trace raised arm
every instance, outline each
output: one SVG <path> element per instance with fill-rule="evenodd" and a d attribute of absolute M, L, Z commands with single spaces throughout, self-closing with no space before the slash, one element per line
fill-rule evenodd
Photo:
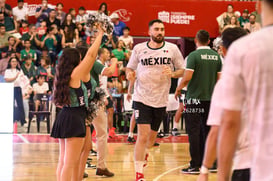
<path fill-rule="evenodd" d="M 100 48 L 102 37 L 104 33 L 104 32 L 100 26 L 99 25 L 98 31 L 99 29 L 99 32 L 94 42 L 90 48 L 89 47 L 88 51 L 85 56 L 81 63 L 74 69 L 72 73 L 71 78 L 78 78 L 82 79 L 86 73 L 87 75 L 91 70 L 96 59 L 99 48 Z"/>
<path fill-rule="evenodd" d="M 117 61 L 117 58 L 112 58 L 111 61 L 111 66 L 104 69 L 102 73 L 103 76 L 108 76 L 108 77 L 113 75 L 114 74 L 118 59 Z"/>
<path fill-rule="evenodd" d="M 35 13 L 35 18 L 36 18 L 40 17 L 41 13 L 42 15 L 43 7 L 41 7 L 41 9 Z"/>

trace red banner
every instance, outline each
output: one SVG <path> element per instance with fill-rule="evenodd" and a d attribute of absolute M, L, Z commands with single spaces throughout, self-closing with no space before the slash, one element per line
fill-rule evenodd
<path fill-rule="evenodd" d="M 212 37 L 218 36 L 218 25 L 216 19 L 217 16 L 226 11 L 228 3 L 234 5 L 234 11 L 239 11 L 242 13 L 243 9 L 248 9 L 250 13 L 255 10 L 255 2 L 233 2 L 190 0 L 152 0 L 154 1 L 146 0 L 107 0 L 103 1 L 99 0 L 67 0 L 62 2 L 64 5 L 64 11 L 67 12 L 69 8 L 74 8 L 77 10 L 80 6 L 84 6 L 88 10 L 97 10 L 101 2 L 106 2 L 108 5 L 108 9 L 110 13 L 114 12 L 118 13 L 122 21 L 123 21 L 130 27 L 132 36 L 148 36 L 148 23 L 150 20 L 160 18 L 165 22 L 166 36 L 179 37 L 194 37 L 196 33 L 199 29 L 204 29 L 208 31 Z M 36 7 L 38 7 L 37 0 L 27 0 L 27 4 L 25 4 L 30 10 L 29 14 L 33 15 L 35 11 Z M 7 1 L 12 7 L 16 6 L 17 1 Z M 57 1 L 48 0 L 50 5 L 56 5 Z M 33 16 L 30 21 L 36 21 Z"/>

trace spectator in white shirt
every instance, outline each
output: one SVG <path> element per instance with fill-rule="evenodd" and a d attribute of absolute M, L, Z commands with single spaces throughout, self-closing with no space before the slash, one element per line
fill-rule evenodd
<path fill-rule="evenodd" d="M 130 31 L 130 28 L 129 27 L 125 27 L 123 30 L 123 35 L 119 37 L 119 40 L 121 40 L 125 43 L 126 47 L 126 49 L 131 50 L 132 50 L 133 46 L 133 37 L 129 35 Z"/>
<path fill-rule="evenodd" d="M 17 27 L 21 27 L 20 26 L 22 22 L 20 21 L 24 20 L 28 20 L 28 10 L 25 6 L 24 8 L 24 0 L 18 0 L 18 6 L 14 7 L 12 10 L 13 17 L 15 22 L 17 23 Z"/>
<path fill-rule="evenodd" d="M 41 103 L 41 99 L 45 94 L 46 96 L 48 89 L 49 91 L 49 87 L 47 82 L 45 82 L 45 77 L 42 75 L 38 75 L 37 79 L 37 83 L 34 83 L 33 86 L 34 97 L 35 105 L 35 111 L 38 111 L 38 109 Z"/>
<path fill-rule="evenodd" d="M 23 72 L 20 70 L 19 65 L 19 59 L 15 57 L 13 57 L 9 60 L 7 68 L 5 72 L 4 77 L 6 82 L 9 82 L 14 84 L 14 121 L 20 121 L 22 126 L 25 122 L 25 116 L 23 106 L 22 93 L 20 85 L 20 80 L 21 76 L 24 76 Z"/>
<path fill-rule="evenodd" d="M 249 22 L 244 25 L 244 29 L 247 29 L 250 33 L 255 32 L 261 29 L 261 27 L 260 23 L 256 22 L 256 15 L 252 14 L 251 14 L 249 18 Z"/>
<path fill-rule="evenodd" d="M 87 14 L 85 13 L 85 9 L 82 5 L 81 7 L 79 7 L 78 11 L 78 15 L 76 17 L 76 23 L 79 24 L 85 25 L 87 20 Z"/>

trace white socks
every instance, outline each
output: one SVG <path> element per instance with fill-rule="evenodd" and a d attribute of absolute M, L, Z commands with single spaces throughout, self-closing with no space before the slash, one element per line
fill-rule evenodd
<path fill-rule="evenodd" d="M 176 128 L 177 130 L 178 124 L 178 123 L 174 121 L 173 124 L 173 129 Z"/>
<path fill-rule="evenodd" d="M 128 137 L 133 137 L 133 132 L 129 132 Z"/>
<path fill-rule="evenodd" d="M 143 173 L 143 169 L 144 161 L 135 161 L 135 171 L 139 173 Z"/>

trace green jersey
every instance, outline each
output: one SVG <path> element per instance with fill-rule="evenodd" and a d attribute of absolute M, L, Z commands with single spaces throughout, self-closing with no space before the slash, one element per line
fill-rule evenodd
<path fill-rule="evenodd" d="M 29 48 L 34 49 L 39 49 L 39 46 L 36 44 L 35 39 L 35 38 L 32 38 L 32 39 L 31 38 L 31 35 L 28 33 L 26 33 L 22 35 L 21 39 L 22 41 L 29 40 L 27 39 L 31 39 L 31 40 L 30 40 L 31 44 L 31 47 Z M 40 41 L 38 34 L 36 34 L 36 38 L 36 39 Z"/>
<path fill-rule="evenodd" d="M 87 107 L 88 105 L 88 100 L 87 89 L 84 84 L 85 83 L 81 82 L 81 87 L 77 88 L 71 88 L 71 86 L 69 90 L 70 96 L 70 107 L 78 107 L 83 106 Z"/>
<path fill-rule="evenodd" d="M 249 22 L 249 19 L 248 18 L 244 19 L 241 15 L 238 19 L 239 22 L 241 27 L 244 28 L 244 25 Z"/>
<path fill-rule="evenodd" d="M 119 51 L 116 49 L 115 48 L 112 52 L 114 55 L 118 60 L 118 61 L 122 61 L 125 60 L 125 56 L 124 53 L 128 53 L 128 50 L 120 51 Z"/>
<path fill-rule="evenodd" d="M 91 81 L 90 79 L 92 87 L 91 94 L 91 98 L 92 100 L 95 94 L 95 90 L 97 86 L 97 84 L 93 77 L 91 77 Z"/>
<path fill-rule="evenodd" d="M 91 76 L 93 77 L 97 84 L 97 87 L 100 87 L 100 83 L 99 76 L 102 72 L 105 67 L 104 65 L 100 63 L 96 60 L 94 63 L 94 64 L 91 71 Z"/>
<path fill-rule="evenodd" d="M 20 51 L 21 56 L 21 60 L 25 60 L 23 59 L 29 54 L 30 54 L 33 60 L 36 61 L 37 58 L 36 51 L 35 51 L 31 49 L 27 52 L 26 49 L 24 49 Z"/>
<path fill-rule="evenodd" d="M 47 38 L 45 41 L 45 45 L 48 49 L 50 51 L 55 51 L 56 49 L 56 45 L 55 47 L 53 38 Z M 45 35 L 44 35 L 41 39 L 42 42 L 45 38 L 47 36 Z M 56 35 L 55 38 L 57 39 Z"/>
<path fill-rule="evenodd" d="M 198 99 L 202 101 L 210 101 L 213 91 L 215 85 L 217 80 L 217 73 L 222 71 L 221 70 L 222 65 L 220 56 L 216 52 L 212 50 L 207 46 L 203 46 L 198 48 L 188 56 L 187 62 L 186 69 L 194 71 L 193 74 L 192 78 L 189 83 L 187 89 L 186 99 Z"/>

